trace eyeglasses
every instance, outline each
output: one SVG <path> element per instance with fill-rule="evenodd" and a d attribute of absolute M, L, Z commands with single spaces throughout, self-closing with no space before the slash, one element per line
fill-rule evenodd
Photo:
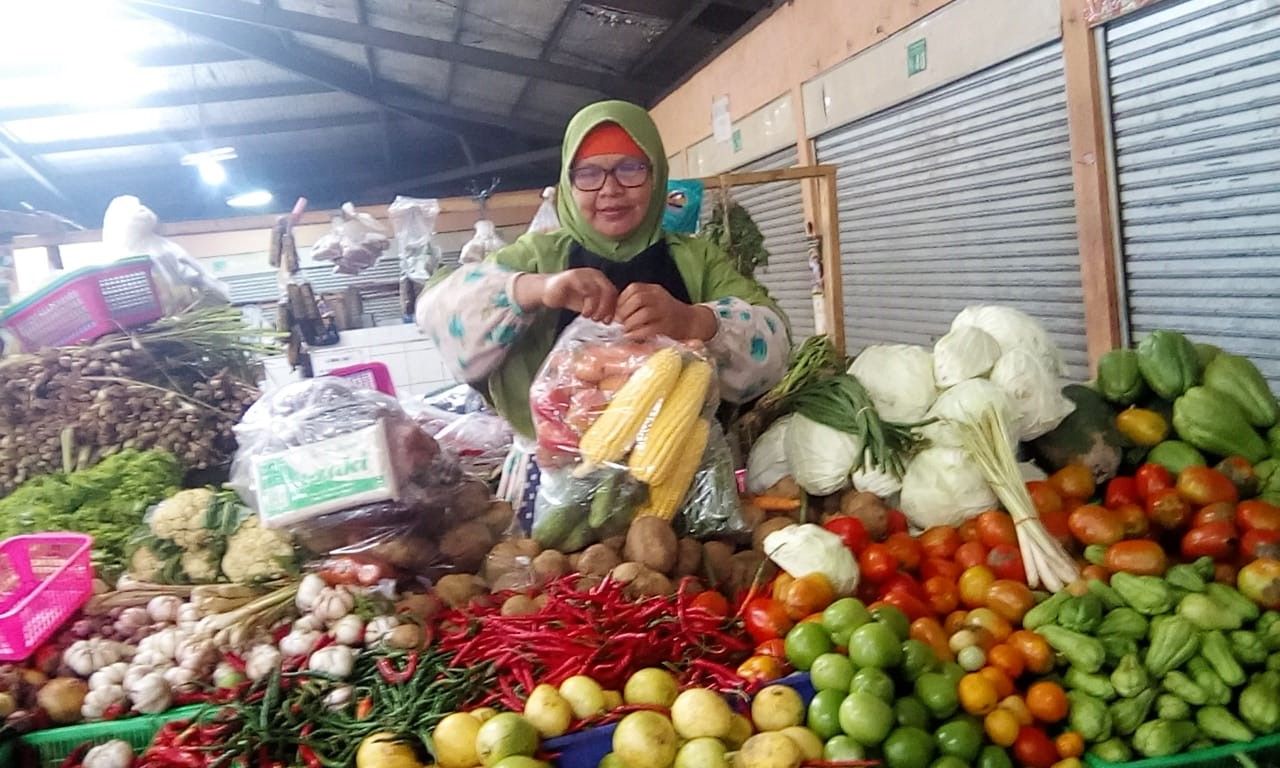
<path fill-rule="evenodd" d="M 601 190 L 611 175 L 621 187 L 634 188 L 644 185 L 649 177 L 650 167 L 648 163 L 636 160 L 625 160 L 609 170 L 595 165 L 584 165 L 571 169 L 569 173 L 570 181 L 575 189 L 586 192 Z"/>

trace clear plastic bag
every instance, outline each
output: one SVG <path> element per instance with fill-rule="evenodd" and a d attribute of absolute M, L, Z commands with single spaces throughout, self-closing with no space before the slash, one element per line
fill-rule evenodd
<path fill-rule="evenodd" d="M 727 438 L 719 425 L 713 422 L 705 451 L 689 491 L 681 503 L 675 518 L 675 529 L 680 536 L 702 539 L 750 536 L 751 526 L 744 517 L 740 503 L 732 453 Z"/>
<path fill-rule="evenodd" d="M 495 225 L 491 220 L 481 219 L 475 224 L 475 234 L 461 249 L 459 260 L 461 264 L 479 263 L 495 252 L 506 246 L 506 242 L 497 234 Z"/>
<path fill-rule="evenodd" d="M 531 222 L 526 234 L 539 233 L 544 234 L 553 232 L 561 228 L 556 209 L 556 187 L 546 187 L 542 194 L 542 201 Z"/>
<path fill-rule="evenodd" d="M 249 504 L 260 510 L 254 460 L 382 424 L 386 435 L 386 451 L 397 489 L 394 499 L 357 505 L 306 519 L 288 527 L 299 544 L 313 555 L 361 555 L 406 575 L 433 577 L 451 569 L 474 570 L 509 523 L 509 516 L 496 531 L 485 518 L 492 502 L 486 484 L 465 474 L 455 459 L 406 414 L 394 398 L 333 378 L 325 377 L 291 383 L 265 396 L 252 406 L 235 430 L 240 447 L 231 467 L 230 485 Z M 333 456 L 335 465 L 350 457 Z"/>
<path fill-rule="evenodd" d="M 344 203 L 339 216 L 332 217 L 330 232 L 318 238 L 312 247 L 311 256 L 314 261 L 330 262 L 334 264 L 333 274 L 357 275 L 373 266 L 390 246 L 391 242 L 385 227 L 372 216 L 357 210 L 352 203 Z"/>
<path fill-rule="evenodd" d="M 440 212 L 439 200 L 397 196 L 389 206 L 388 213 L 399 249 L 401 275 L 415 281 L 424 282 L 434 274 L 442 259 L 442 252 L 435 240 L 435 225 Z"/>
<path fill-rule="evenodd" d="M 230 299 L 229 287 L 214 276 L 180 246 L 156 233 L 159 218 L 135 196 L 126 195 L 113 198 L 104 215 L 102 241 L 105 250 L 114 260 L 146 255 L 154 262 L 153 275 L 166 313 L 176 314 L 203 303 L 227 303 Z"/>
<path fill-rule="evenodd" d="M 440 446 L 456 458 L 463 470 L 472 475 L 486 480 L 494 477 L 501 467 L 512 446 L 513 432 L 508 422 L 499 416 L 486 412 L 473 412 L 455 418 L 433 435 Z"/>

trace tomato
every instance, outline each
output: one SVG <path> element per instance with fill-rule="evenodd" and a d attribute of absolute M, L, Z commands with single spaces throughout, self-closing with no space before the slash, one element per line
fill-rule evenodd
<path fill-rule="evenodd" d="M 910 571 L 914 571 L 918 568 L 922 558 L 922 546 L 916 538 L 905 532 L 897 532 L 889 535 L 884 543 L 897 560 L 901 568 Z"/>
<path fill-rule="evenodd" d="M 969 518 L 959 527 L 958 532 L 962 542 L 976 541 L 979 539 L 976 518 Z"/>
<path fill-rule="evenodd" d="M 1150 463 L 1146 463 L 1139 467 L 1135 473 L 1134 478 L 1139 498 L 1145 501 L 1156 491 L 1174 487 L 1173 478 L 1169 470 L 1161 465 Z"/>
<path fill-rule="evenodd" d="M 1013 746 L 1014 757 L 1018 764 L 1027 768 L 1050 768 L 1059 759 L 1056 747 L 1042 729 L 1032 726 L 1024 726 L 1019 731 Z"/>
<path fill-rule="evenodd" d="M 1003 511 L 995 510 L 988 510 L 977 516 L 977 524 L 979 539 L 986 547 L 991 548 L 1001 544 L 1016 544 L 1017 538 L 1015 526 L 1011 517 Z"/>
<path fill-rule="evenodd" d="M 726 597 L 721 593 L 715 590 L 706 590 L 694 597 L 690 603 L 691 607 L 699 608 L 714 616 L 725 617 L 730 613 L 730 605 Z"/>
<path fill-rule="evenodd" d="M 1108 547 L 1104 556 L 1104 567 L 1113 572 L 1126 572 L 1139 575 L 1162 575 L 1168 568 L 1167 556 L 1158 542 L 1138 539 L 1118 542 Z"/>
<path fill-rule="evenodd" d="M 775 577 L 771 585 L 770 596 L 776 600 L 781 601 L 791 583 L 795 580 L 795 577 L 785 571 L 780 571 Z"/>
<path fill-rule="evenodd" d="M 1026 694 L 1026 700 L 1028 708 L 1037 719 L 1046 723 L 1055 723 L 1066 717 L 1069 706 L 1065 691 L 1059 684 L 1051 681 L 1038 681 L 1029 687 Z"/>
<path fill-rule="evenodd" d="M 759 644 L 754 651 L 754 655 L 761 656 L 770 656 L 776 658 L 785 660 L 786 656 L 785 649 L 785 640 L 782 638 L 775 638 Z"/>
<path fill-rule="evenodd" d="M 962 567 L 951 559 L 946 559 L 926 557 L 921 564 L 919 575 L 924 580 L 935 577 L 942 577 L 953 582 L 958 581 L 959 577 L 963 571 Z"/>
<path fill-rule="evenodd" d="M 984 565 L 976 565 L 966 569 L 959 579 L 958 584 L 961 602 L 967 607 L 974 608 L 985 605 L 987 591 L 996 580 L 995 575 L 992 570 Z"/>
<path fill-rule="evenodd" d="M 902 511 L 895 509 L 890 509 L 888 514 L 886 532 L 890 535 L 897 533 L 905 533 L 909 532 L 909 522 L 906 516 Z"/>
<path fill-rule="evenodd" d="M 752 600 L 745 606 L 744 617 L 747 631 L 756 643 L 760 643 L 785 636 L 793 624 L 783 604 L 771 598 L 759 597 Z"/>
<path fill-rule="evenodd" d="M 823 528 L 839 536 L 847 548 L 856 554 L 860 554 L 870 542 L 870 537 L 863 522 L 858 517 L 842 515 L 833 517 L 823 524 Z"/>
<path fill-rule="evenodd" d="M 971 715 L 984 715 L 994 710 L 999 700 L 995 687 L 989 679 L 977 673 L 969 673 L 964 675 L 958 683 L 956 691 L 961 707 Z"/>
<path fill-rule="evenodd" d="M 922 584 L 909 574 L 901 572 L 897 572 L 881 583 L 881 594 L 894 590 L 902 590 L 922 600 L 926 598 L 927 593 Z"/>
<path fill-rule="evenodd" d="M 1010 635 L 1006 642 L 1010 646 L 1017 650 L 1023 658 L 1026 670 L 1034 674 L 1043 674 L 1053 670 L 1055 663 L 1055 654 L 1045 639 L 1038 634 L 1029 630 L 1017 630 Z"/>
<path fill-rule="evenodd" d="M 1280 530 L 1280 507 L 1259 499 L 1254 499 L 1242 502 L 1236 507 L 1236 521 L 1242 530 Z"/>
<path fill-rule="evenodd" d="M 1068 524 L 1070 509 L 1065 508 L 1052 512 L 1040 512 L 1039 517 L 1047 532 L 1054 538 L 1065 545 L 1069 545 L 1072 538 Z"/>
<path fill-rule="evenodd" d="M 995 646 L 988 651 L 988 664 L 1003 671 L 1010 679 L 1015 680 L 1023 673 L 1026 665 L 1020 651 L 1005 642 Z"/>
<path fill-rule="evenodd" d="M 1123 521 L 1116 512 L 1100 505 L 1086 504 L 1078 507 L 1070 513 L 1068 520 L 1069 529 L 1075 538 L 1085 545 L 1098 544 L 1106 546 L 1121 540 L 1125 533 Z"/>
<path fill-rule="evenodd" d="M 756 655 L 749 658 L 737 668 L 737 674 L 748 681 L 757 682 L 767 682 L 778 679 L 786 674 L 786 667 L 782 660 L 771 656 Z"/>
<path fill-rule="evenodd" d="M 1227 502 L 1219 502 L 1205 505 L 1195 513 L 1190 522 L 1191 527 L 1198 527 L 1213 522 L 1224 522 L 1235 523 L 1236 515 L 1236 508 L 1234 504 Z"/>
<path fill-rule="evenodd" d="M 1006 640 L 1013 631 L 1011 622 L 987 606 L 970 610 L 965 619 L 965 627 L 971 629 L 981 629 L 991 641 L 983 649 L 988 648 Z"/>
<path fill-rule="evenodd" d="M 1011 747 L 1015 742 L 1021 726 L 1016 715 L 1010 710 L 1000 707 L 987 714 L 983 722 L 984 730 L 989 740 L 999 747 Z"/>
<path fill-rule="evenodd" d="M 1150 525 L 1144 510 L 1140 505 L 1132 503 L 1118 505 L 1111 509 L 1121 521 L 1124 533 L 1124 537 L 1129 538 L 1141 537 L 1146 535 L 1150 529 Z"/>
<path fill-rule="evenodd" d="M 1096 487 L 1092 472 L 1090 469 L 1081 464 L 1073 463 L 1062 468 L 1049 477 L 1048 482 L 1062 497 L 1080 500 L 1086 500 L 1092 497 Z"/>
<path fill-rule="evenodd" d="M 953 654 L 949 648 L 948 635 L 941 624 L 933 617 L 923 617 L 913 621 L 909 628 L 909 637 L 925 643 L 930 646 L 939 660 L 944 662 L 952 660 Z"/>
<path fill-rule="evenodd" d="M 934 526 L 925 530 L 919 537 L 923 558 L 937 558 L 944 559 L 952 557 L 962 542 L 958 531 L 953 526 Z"/>
<path fill-rule="evenodd" d="M 953 559 L 962 569 L 967 569 L 976 565 L 985 564 L 988 552 L 988 548 L 979 541 L 969 541 L 961 545 L 956 552 Z"/>
<path fill-rule="evenodd" d="M 959 592 L 955 583 L 943 577 L 935 576 L 925 581 L 923 585 L 927 602 L 935 615 L 944 615 L 956 609 L 959 605 Z"/>
<path fill-rule="evenodd" d="M 824 610 L 835 598 L 835 591 L 829 579 L 820 573 L 811 573 L 792 581 L 786 588 L 781 599 L 789 617 L 794 621 Z"/>
<path fill-rule="evenodd" d="M 1253 561 L 1240 569 L 1237 579 L 1237 586 L 1241 593 L 1266 609 L 1280 609 L 1280 559 L 1262 558 Z"/>
<path fill-rule="evenodd" d="M 1002 544 L 991 549 L 987 556 L 986 563 L 999 579 L 1007 579 L 1026 583 L 1025 567 L 1020 550 L 1016 544 Z"/>
<path fill-rule="evenodd" d="M 1240 539 L 1239 544 L 1240 551 L 1247 559 L 1252 560 L 1261 558 L 1280 559 L 1280 531 L 1255 529 L 1246 532 Z M 1229 555 L 1216 559 L 1229 559 Z"/>
<path fill-rule="evenodd" d="M 1218 502 L 1237 502 L 1238 492 L 1235 486 L 1227 476 L 1216 470 L 1205 466 L 1188 466 L 1178 475 L 1175 487 L 1180 494 L 1194 505 L 1201 506 Z"/>
<path fill-rule="evenodd" d="M 871 543 L 859 555 L 858 562 L 862 577 L 873 583 L 885 581 L 898 571 L 898 562 L 892 552 L 885 544 L 877 543 Z"/>
<path fill-rule="evenodd" d="M 1165 530 L 1176 530 L 1188 522 L 1192 514 L 1191 504 L 1175 489 L 1169 488 L 1154 490 L 1147 498 L 1147 516 L 1156 526 Z"/>
<path fill-rule="evenodd" d="M 1110 509 L 1114 509 L 1123 504 L 1139 504 L 1141 500 L 1138 494 L 1137 484 L 1135 479 L 1131 477 L 1115 477 L 1107 485 L 1104 496 L 1104 506 Z"/>
<path fill-rule="evenodd" d="M 1100 565 L 1090 564 L 1084 567 L 1081 571 L 1081 577 L 1086 583 L 1092 579 L 1096 579 L 1104 583 L 1109 583 L 1110 573 L 1106 568 Z"/>
<path fill-rule="evenodd" d="M 1215 560 L 1229 560 L 1234 556 L 1239 539 L 1235 526 L 1231 522 L 1217 521 L 1194 527 L 1187 531 L 1181 539 L 1180 552 L 1185 559 L 1190 560 L 1203 556 L 1208 556 Z"/>
<path fill-rule="evenodd" d="M 1239 568 L 1234 563 L 1215 563 L 1213 582 L 1234 586 L 1237 580 Z"/>
<path fill-rule="evenodd" d="M 1084 739 L 1080 733 L 1073 731 L 1066 731 L 1058 735 L 1054 741 L 1059 757 L 1063 759 L 1072 758 L 1077 758 L 1083 755 L 1085 746 Z"/>
<path fill-rule="evenodd" d="M 1063 507 L 1063 500 L 1054 487 L 1046 481 L 1030 481 L 1026 483 L 1026 488 L 1032 500 L 1037 513 L 1042 516 L 1047 513 L 1052 513 L 1061 511 Z"/>
<path fill-rule="evenodd" d="M 1024 582 L 1006 579 L 998 579 L 989 586 L 986 596 L 986 606 L 997 614 L 1010 622 L 1020 623 L 1026 612 L 1035 605 L 1035 599 L 1029 587 Z"/>
<path fill-rule="evenodd" d="M 1228 478 L 1236 488 L 1240 497 L 1248 497 L 1253 495 L 1258 491 L 1259 479 L 1252 465 L 1243 456 L 1232 456 L 1224 458 L 1214 468 Z"/>
<path fill-rule="evenodd" d="M 888 591 L 882 598 L 881 603 L 898 609 L 906 615 L 908 619 L 913 621 L 920 618 L 932 616 L 933 612 L 927 603 L 904 589 L 900 587 Z"/>

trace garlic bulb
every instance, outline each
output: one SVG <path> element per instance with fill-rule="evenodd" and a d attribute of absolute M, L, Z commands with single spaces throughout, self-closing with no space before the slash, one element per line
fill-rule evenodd
<path fill-rule="evenodd" d="M 364 623 L 358 615 L 349 614 L 334 622 L 330 629 L 330 633 L 336 642 L 343 645 L 354 646 L 361 644 L 364 633 Z"/>
<path fill-rule="evenodd" d="M 63 654 L 63 661 L 74 672 L 81 677 L 87 678 L 100 668 L 119 662 L 121 655 L 116 643 L 95 638 L 88 640 L 80 640 L 71 644 Z"/>
<path fill-rule="evenodd" d="M 195 603 L 187 602 L 182 604 L 177 614 L 176 620 L 180 625 L 197 623 L 201 617 L 199 608 Z"/>
<path fill-rule="evenodd" d="M 197 677 L 194 670 L 178 666 L 167 668 L 163 673 L 163 678 L 173 691 L 178 691 L 193 688 Z"/>
<path fill-rule="evenodd" d="M 245 674 L 252 682 L 258 682 L 268 677 L 280 665 L 282 657 L 281 652 L 274 646 L 267 644 L 263 644 L 254 647 L 247 656 Z"/>
<path fill-rule="evenodd" d="M 321 620 L 327 622 L 335 621 L 350 613 L 353 609 L 355 601 L 353 595 L 345 589 L 325 587 L 316 597 L 311 609 L 312 615 Z"/>
<path fill-rule="evenodd" d="M 325 622 L 312 614 L 309 613 L 302 616 L 293 622 L 293 629 L 301 631 L 322 631 L 325 627 Z"/>
<path fill-rule="evenodd" d="M 138 712 L 146 714 L 156 714 L 167 710 L 170 706 L 172 698 L 172 691 L 161 672 L 151 671 L 135 680 L 132 685 L 126 687 L 129 697 L 133 702 L 133 709 Z"/>
<path fill-rule="evenodd" d="M 90 676 L 88 682 L 90 690 L 94 690 L 105 687 L 122 685 L 124 677 L 130 665 L 125 662 L 117 662 L 98 669 Z"/>
<path fill-rule="evenodd" d="M 333 645 L 321 649 L 312 653 L 308 661 L 308 669 L 327 674 L 338 679 L 345 679 L 352 673 L 355 657 L 355 653 L 351 648 L 340 645 Z"/>
<path fill-rule="evenodd" d="M 138 649 L 140 653 L 149 651 L 158 655 L 162 658 L 168 660 L 174 660 L 181 635 L 176 628 L 170 627 L 148 636 L 139 643 Z"/>
<path fill-rule="evenodd" d="M 128 742 L 116 739 L 93 747 L 85 754 L 82 764 L 83 768 L 131 768 L 135 755 L 131 746 Z"/>
<path fill-rule="evenodd" d="M 216 650 L 210 641 L 188 637 L 180 640 L 175 650 L 174 658 L 179 666 L 194 671 L 206 670 L 216 659 Z"/>
<path fill-rule="evenodd" d="M 319 595 L 327 588 L 326 582 L 319 575 L 312 573 L 303 577 L 299 584 L 295 599 L 296 606 L 302 612 L 310 611 Z"/>
<path fill-rule="evenodd" d="M 151 618 L 146 608 L 139 606 L 133 606 L 123 610 L 115 621 L 114 626 L 117 632 L 121 635 L 130 637 L 140 629 L 147 626 L 151 623 Z"/>
<path fill-rule="evenodd" d="M 156 668 L 150 665 L 142 664 L 135 664 L 127 670 L 122 680 L 123 687 L 127 690 L 131 688 L 139 680 L 147 675 L 157 672 Z"/>
<path fill-rule="evenodd" d="M 146 609 L 148 614 L 153 622 L 162 623 L 176 622 L 182 606 L 182 599 L 172 595 L 161 595 L 153 598 L 148 602 Z"/>
<path fill-rule="evenodd" d="M 123 703 L 126 699 L 125 689 L 120 684 L 112 684 L 91 689 L 85 697 L 81 707 L 81 715 L 87 720 L 99 720 L 103 718 L 107 710 L 114 705 Z"/>
<path fill-rule="evenodd" d="M 294 629 L 282 638 L 279 644 L 280 652 L 286 656 L 301 656 L 310 654 L 315 648 L 322 635 L 316 631 L 301 631 Z"/>
<path fill-rule="evenodd" d="M 370 620 L 365 627 L 364 634 L 365 645 L 372 646 L 381 641 L 384 637 L 398 626 L 400 622 L 396 617 L 390 616 L 378 616 Z"/>
<path fill-rule="evenodd" d="M 335 688 L 326 695 L 324 701 L 327 708 L 332 711 L 338 711 L 346 707 L 352 699 L 355 691 L 351 685 L 342 685 Z"/>

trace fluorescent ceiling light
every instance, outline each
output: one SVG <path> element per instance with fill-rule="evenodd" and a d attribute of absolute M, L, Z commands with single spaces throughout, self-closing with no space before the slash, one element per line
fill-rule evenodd
<path fill-rule="evenodd" d="M 205 184 L 216 187 L 221 185 L 227 181 L 227 173 L 223 165 L 219 162 L 215 160 L 207 160 L 198 164 L 197 167 L 200 177 Z"/>
<path fill-rule="evenodd" d="M 226 199 L 226 204 L 231 207 L 238 208 L 253 208 L 266 206 L 272 201 L 273 197 L 272 193 L 266 190 L 259 189 L 237 194 Z"/>

